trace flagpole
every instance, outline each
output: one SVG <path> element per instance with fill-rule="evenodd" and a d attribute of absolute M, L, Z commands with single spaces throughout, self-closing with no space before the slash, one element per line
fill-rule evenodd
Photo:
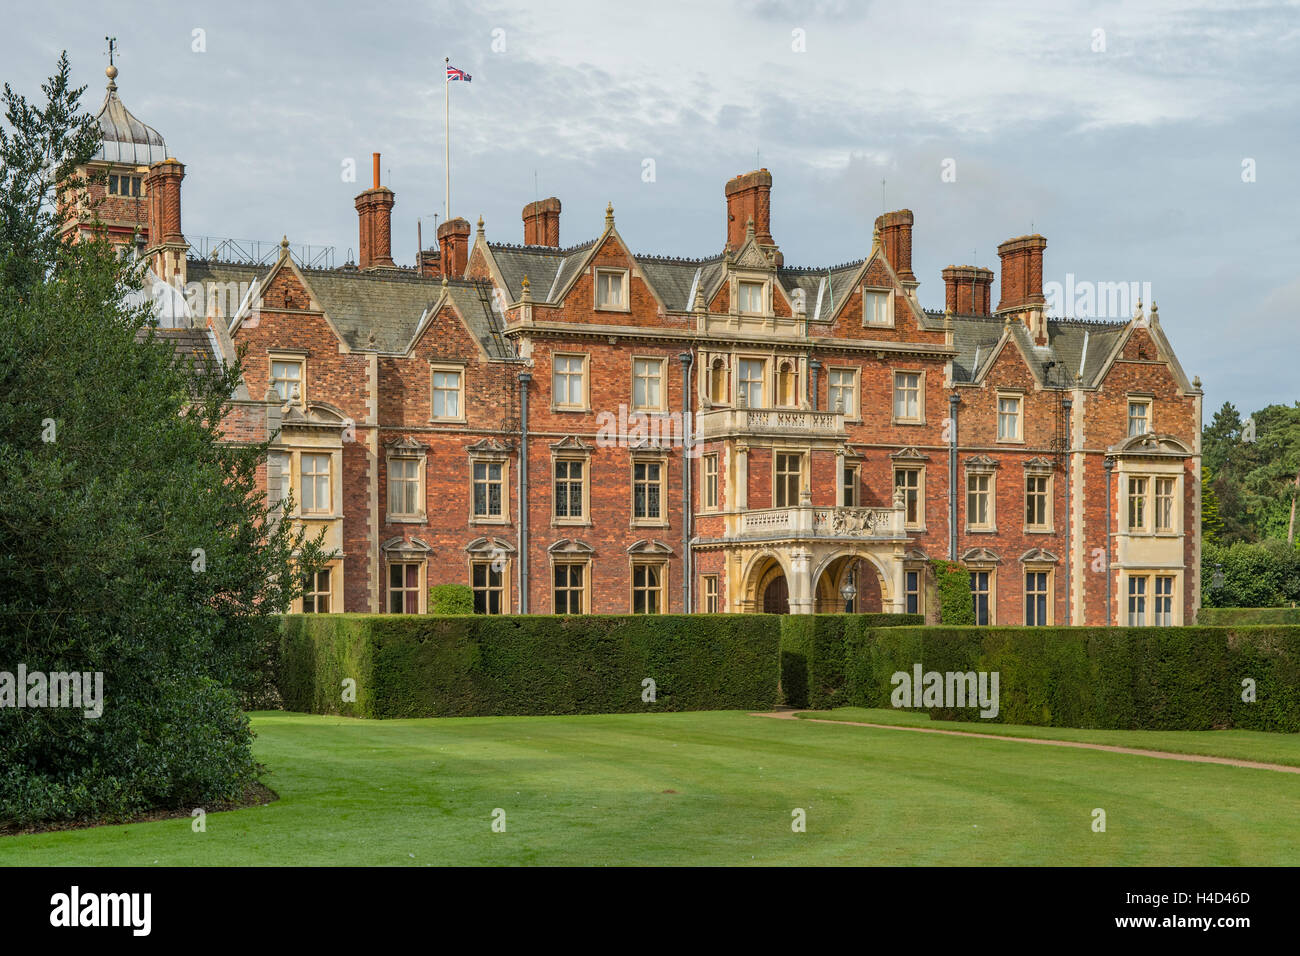
<path fill-rule="evenodd" d="M 445 200 L 444 221 L 450 221 L 450 133 L 449 110 L 449 76 L 447 72 L 449 68 L 449 57 L 445 57 L 446 68 L 444 72 L 445 109 Z"/>

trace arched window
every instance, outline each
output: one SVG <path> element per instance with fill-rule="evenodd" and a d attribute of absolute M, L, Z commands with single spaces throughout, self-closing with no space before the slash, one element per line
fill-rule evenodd
<path fill-rule="evenodd" d="M 777 386 L 778 402 L 781 406 L 792 407 L 796 404 L 796 380 L 793 362 L 785 360 L 779 364 Z"/>
<path fill-rule="evenodd" d="M 710 401 L 715 404 L 726 404 L 728 399 L 728 378 L 726 365 L 723 359 L 719 357 L 714 359 L 710 366 L 709 385 L 709 393 Z"/>

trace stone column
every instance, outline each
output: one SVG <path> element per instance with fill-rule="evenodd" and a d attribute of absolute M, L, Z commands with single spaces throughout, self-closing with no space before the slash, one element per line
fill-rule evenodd
<path fill-rule="evenodd" d="M 790 578 L 788 582 L 789 598 L 789 609 L 791 614 L 814 614 L 813 583 L 810 579 L 812 554 L 805 550 L 795 550 L 790 553 Z"/>

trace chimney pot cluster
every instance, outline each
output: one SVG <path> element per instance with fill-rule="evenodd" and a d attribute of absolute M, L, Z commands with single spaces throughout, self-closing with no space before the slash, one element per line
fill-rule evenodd
<path fill-rule="evenodd" d="M 355 203 L 359 218 L 359 256 L 358 265 L 360 269 L 383 268 L 396 268 L 391 253 L 391 211 L 396 199 L 393 192 L 380 184 L 380 153 L 372 153 L 374 187 L 357 195 Z"/>

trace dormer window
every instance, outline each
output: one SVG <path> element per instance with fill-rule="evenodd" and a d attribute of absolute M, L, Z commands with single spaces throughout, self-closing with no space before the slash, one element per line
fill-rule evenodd
<path fill-rule="evenodd" d="M 626 270 L 598 269 L 595 276 L 596 284 L 596 308 L 606 310 L 628 310 L 627 286 L 628 274 Z"/>
<path fill-rule="evenodd" d="M 765 313 L 764 304 L 764 283 L 755 281 L 740 281 L 738 290 L 739 312 L 747 314 L 761 314 Z"/>

